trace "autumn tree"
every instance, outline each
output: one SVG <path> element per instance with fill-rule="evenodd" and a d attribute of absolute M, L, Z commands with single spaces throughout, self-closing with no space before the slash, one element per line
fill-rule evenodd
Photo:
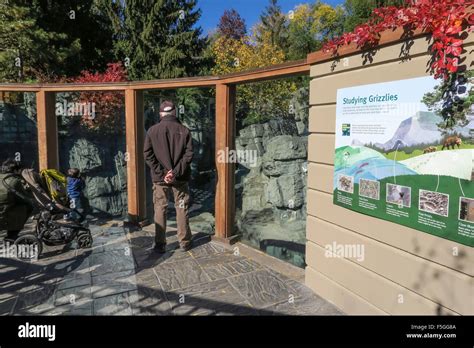
<path fill-rule="evenodd" d="M 87 129 L 94 132 L 118 134 L 123 131 L 123 126 L 121 117 L 121 112 L 124 106 L 124 94 L 121 92 L 108 92 L 98 91 L 88 92 L 80 92 L 77 98 L 78 102 L 83 103 L 93 103 L 95 107 L 95 115 L 87 113 L 81 116 L 81 125 Z M 123 82 L 128 80 L 127 73 L 121 63 L 109 63 L 107 69 L 103 72 L 98 72 L 84 71 L 77 77 L 69 79 L 68 82 L 76 83 Z"/>
<path fill-rule="evenodd" d="M 235 39 L 230 37 L 221 36 L 216 39 L 212 46 L 212 51 L 215 58 L 215 65 L 211 72 L 219 75 L 248 70 L 278 64 L 285 61 L 285 54 L 283 50 L 277 46 L 272 44 L 271 35 L 270 31 L 262 31 L 254 30 L 250 36 L 245 36 L 239 39 Z M 263 82 L 238 86 L 237 93 L 237 115 L 239 119 L 242 119 L 244 124 L 248 124 L 262 122 L 274 117 L 281 117 L 288 115 L 289 105 L 292 93 L 297 89 L 293 82 L 282 80 L 277 81 Z"/>
<path fill-rule="evenodd" d="M 246 25 L 244 20 L 236 10 L 232 9 L 230 10 L 225 10 L 223 15 L 221 17 L 218 26 L 217 32 L 219 36 L 225 37 L 237 40 L 241 39 L 247 34 L 247 30 Z"/>
<path fill-rule="evenodd" d="M 309 53 L 319 50 L 322 46 L 323 42 L 341 34 L 342 34 L 342 24 L 344 20 L 344 16 L 343 9 L 339 6 L 336 8 L 318 1 L 313 4 L 304 4 L 296 7 L 289 17 L 288 32 L 288 38 L 287 59 L 291 60 L 302 59 L 306 57 Z"/>

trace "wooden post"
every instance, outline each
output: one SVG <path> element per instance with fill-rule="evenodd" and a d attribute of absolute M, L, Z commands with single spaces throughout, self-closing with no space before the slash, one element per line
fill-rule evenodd
<path fill-rule="evenodd" d="M 55 114 L 55 92 L 46 92 L 42 89 L 36 93 L 37 109 L 37 123 L 38 145 L 39 165 L 39 169 L 59 169 L 58 135 L 57 128 L 57 118 Z"/>
<path fill-rule="evenodd" d="M 227 161 L 222 161 L 219 155 L 223 150 L 226 154 L 231 150 L 235 149 L 235 105 L 236 89 L 235 85 L 216 84 L 216 160 L 217 178 L 215 202 L 215 234 L 214 239 L 231 244 L 237 240 L 238 236 L 234 235 L 235 201 L 235 190 L 234 186 L 235 180 L 235 164 Z"/>
<path fill-rule="evenodd" d="M 125 89 L 125 96 L 126 137 L 128 163 L 127 161 L 127 179 L 128 201 L 128 213 L 130 222 L 141 225 L 145 224 L 146 216 L 145 164 L 143 151 L 145 131 L 144 120 L 144 114 L 143 91 L 129 89 Z"/>

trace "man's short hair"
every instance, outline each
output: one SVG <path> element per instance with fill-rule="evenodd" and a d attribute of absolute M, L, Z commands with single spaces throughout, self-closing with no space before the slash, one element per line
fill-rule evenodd
<path fill-rule="evenodd" d="M 68 168 L 67 175 L 70 177 L 75 178 L 79 178 L 80 174 L 80 170 L 77 168 L 70 168 L 69 170 Z"/>

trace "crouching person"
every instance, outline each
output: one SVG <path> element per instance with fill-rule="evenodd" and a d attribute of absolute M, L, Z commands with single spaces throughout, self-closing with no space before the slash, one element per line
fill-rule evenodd
<path fill-rule="evenodd" d="M 153 183 L 153 193 L 155 229 L 155 251 L 163 254 L 166 250 L 166 227 L 168 198 L 171 194 L 174 198 L 178 229 L 177 234 L 182 252 L 191 249 L 191 231 L 189 225 L 188 211 L 190 199 L 188 184 L 190 177 L 190 164 L 193 158 L 192 137 L 190 131 L 177 119 L 175 106 L 169 101 L 164 101 L 160 107 L 160 122 L 149 129 L 146 136 L 144 148 L 144 155 L 151 172 Z"/>
<path fill-rule="evenodd" d="M 21 163 L 8 158 L 2 165 L 0 172 L 0 230 L 7 230 L 7 236 L 5 241 L 14 242 L 30 216 L 33 212 L 33 208 L 30 202 L 26 201 L 22 198 L 7 188 L 4 184 L 4 180 L 8 175 L 15 174 L 20 174 L 22 169 Z M 24 188 L 20 178 L 15 177 L 11 177 L 6 180 L 8 186 L 15 191 L 28 198 L 29 195 Z"/>

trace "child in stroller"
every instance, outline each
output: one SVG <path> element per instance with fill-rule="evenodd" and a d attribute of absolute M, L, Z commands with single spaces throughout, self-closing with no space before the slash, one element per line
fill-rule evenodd
<path fill-rule="evenodd" d="M 10 174 L 3 178 L 3 184 L 9 190 L 26 201 L 30 201 L 32 205 L 38 209 L 39 213 L 35 215 L 36 226 L 35 231 L 22 234 L 16 239 L 14 243 L 16 247 L 18 259 L 35 259 L 40 257 L 43 247 L 43 243 L 49 246 L 67 244 L 71 242 L 75 239 L 79 248 L 88 248 L 92 246 L 92 238 L 90 230 L 80 222 L 62 220 L 63 215 L 73 212 L 80 217 L 81 222 L 85 219 L 79 211 L 71 209 L 60 203 L 52 199 L 46 188 L 46 184 L 40 175 L 31 169 L 23 169 L 20 174 Z M 13 178 L 20 179 L 29 192 L 31 192 L 33 199 L 24 195 L 8 184 L 9 179 Z"/>

